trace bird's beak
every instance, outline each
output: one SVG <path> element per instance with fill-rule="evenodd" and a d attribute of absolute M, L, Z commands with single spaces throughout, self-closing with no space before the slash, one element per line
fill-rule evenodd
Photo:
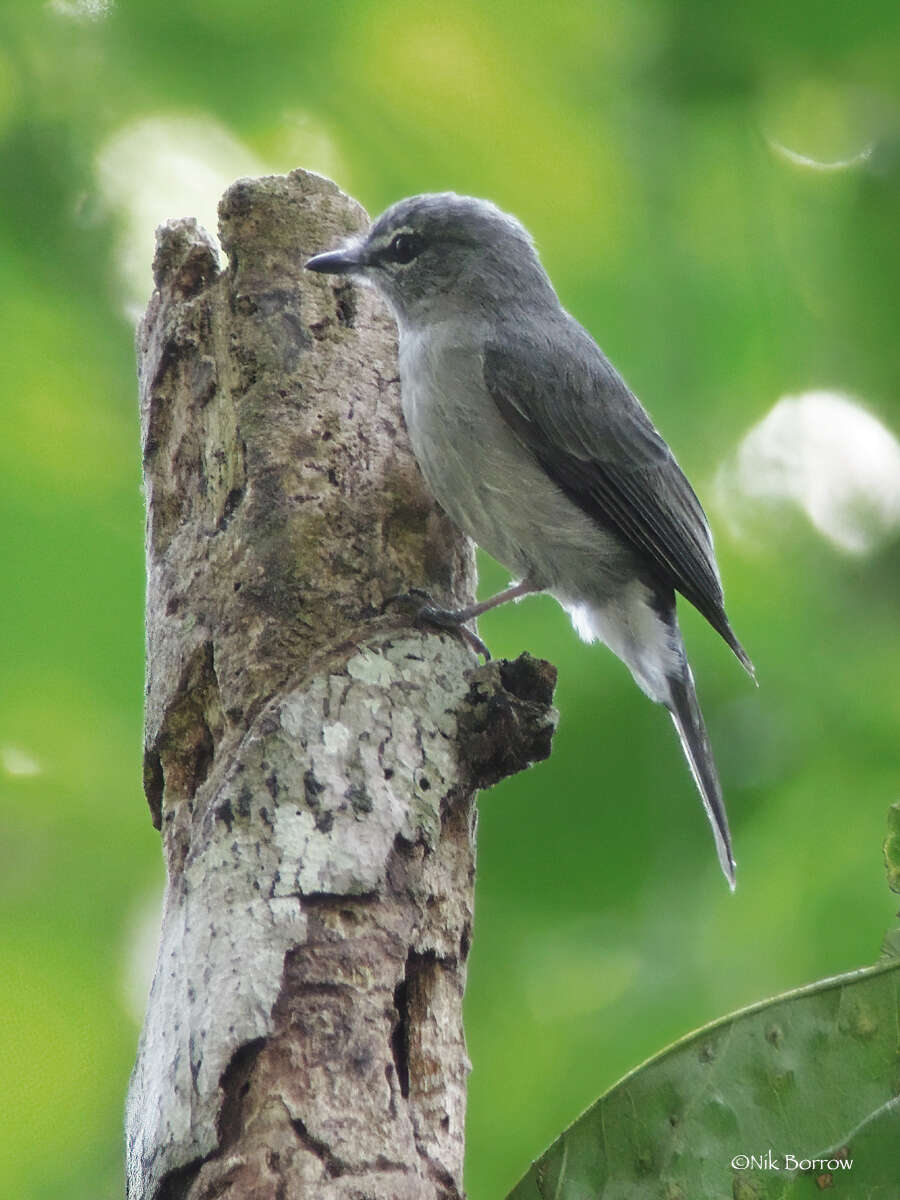
<path fill-rule="evenodd" d="M 364 260 L 361 247 L 358 242 L 344 248 L 315 255 L 305 263 L 305 269 L 320 273 L 340 275 L 351 274 L 360 271 L 364 265 Z"/>

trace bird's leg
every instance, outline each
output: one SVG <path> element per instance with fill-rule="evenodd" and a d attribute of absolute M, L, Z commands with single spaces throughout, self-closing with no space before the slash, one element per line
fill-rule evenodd
<path fill-rule="evenodd" d="M 441 608 L 428 593 L 421 589 L 412 589 L 407 593 L 391 597 L 385 603 L 384 608 L 394 602 L 416 601 L 420 604 L 415 618 L 417 622 L 425 622 L 442 628 L 457 629 L 470 646 L 490 660 L 490 654 L 483 642 L 471 631 L 465 628 L 465 623 L 500 605 L 540 590 L 537 585 L 526 579 L 483 601 L 455 610 Z"/>
<path fill-rule="evenodd" d="M 536 585 L 526 579 L 507 588 L 488 599 L 457 610 L 442 609 L 434 604 L 429 597 L 427 608 L 421 615 L 433 623 L 450 627 L 465 623 L 502 604 L 512 601 L 539 590 Z"/>

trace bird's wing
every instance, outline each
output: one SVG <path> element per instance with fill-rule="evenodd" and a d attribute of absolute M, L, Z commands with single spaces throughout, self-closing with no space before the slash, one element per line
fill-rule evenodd
<path fill-rule="evenodd" d="M 708 523 L 698 498 L 644 409 L 587 333 L 569 317 L 560 328 L 509 331 L 485 344 L 483 375 L 488 392 L 504 418 L 561 489 L 604 528 L 614 528 L 646 558 L 661 580 L 683 594 L 717 629 L 749 670 L 749 662 L 728 624 Z"/>

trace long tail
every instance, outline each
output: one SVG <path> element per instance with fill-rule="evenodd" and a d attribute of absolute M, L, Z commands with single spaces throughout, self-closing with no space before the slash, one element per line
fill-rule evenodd
<path fill-rule="evenodd" d="M 667 704 L 712 828 L 720 865 L 732 891 L 736 887 L 735 870 L 736 866 L 732 852 L 730 833 L 719 780 L 706 729 L 697 698 L 691 671 L 685 658 L 683 675 L 669 677 L 670 699 Z"/>

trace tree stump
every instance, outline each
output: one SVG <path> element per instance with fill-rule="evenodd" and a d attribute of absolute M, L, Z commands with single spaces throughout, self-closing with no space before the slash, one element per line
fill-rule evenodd
<path fill-rule="evenodd" d="M 286 177 L 237 181 L 220 205 L 224 268 L 208 235 L 191 220 L 171 221 L 159 231 L 153 296 L 138 335 L 147 518 L 147 651 L 145 791 L 163 842 L 168 874 L 157 965 L 127 1104 L 127 1175 L 129 1200 L 217 1197 L 336 1200 L 453 1200 L 461 1196 L 467 1062 L 461 1013 L 473 912 L 475 790 L 550 754 L 555 669 L 530 657 L 480 666 L 459 637 L 415 627 L 383 601 L 415 584 L 452 608 L 472 601 L 474 550 L 431 500 L 411 455 L 399 409 L 394 323 L 372 292 L 303 273 L 305 258 L 365 226 L 365 212 L 326 179 L 299 170 Z"/>

